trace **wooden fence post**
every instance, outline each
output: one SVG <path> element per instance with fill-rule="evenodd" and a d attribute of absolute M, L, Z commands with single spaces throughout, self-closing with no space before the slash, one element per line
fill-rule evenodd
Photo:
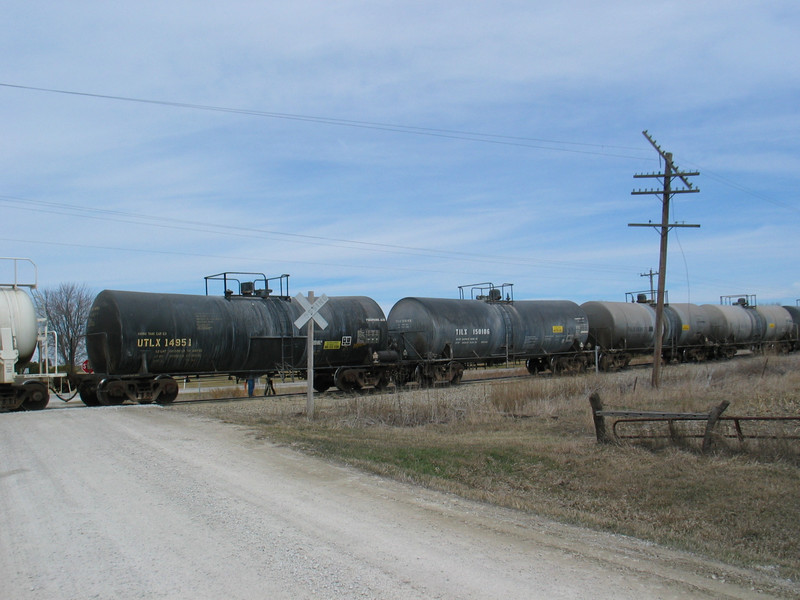
<path fill-rule="evenodd" d="M 603 410 L 602 402 L 598 393 L 595 391 L 590 395 L 589 399 L 592 409 L 593 418 L 596 431 L 596 435 L 598 443 L 608 443 L 609 441 L 606 431 L 604 417 L 596 414 Z"/>
<path fill-rule="evenodd" d="M 711 440 L 712 432 L 722 413 L 726 410 L 730 403 L 729 401 L 724 401 L 712 409 L 709 414 L 706 426 L 702 448 L 702 452 L 705 453 L 711 449 Z"/>

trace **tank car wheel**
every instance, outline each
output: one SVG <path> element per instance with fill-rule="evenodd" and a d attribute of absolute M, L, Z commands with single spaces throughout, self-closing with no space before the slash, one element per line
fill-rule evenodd
<path fill-rule="evenodd" d="M 179 393 L 179 385 L 171 376 L 157 376 L 155 381 L 158 385 L 159 392 L 155 400 L 156 404 L 163 405 L 171 404 L 177 397 Z"/>
<path fill-rule="evenodd" d="M 362 389 L 360 385 L 355 381 L 346 380 L 338 381 L 336 387 L 340 390 L 347 393 L 354 393 L 358 392 Z"/>
<path fill-rule="evenodd" d="M 334 378 L 329 374 L 324 373 L 314 374 L 314 382 L 313 384 L 314 390 L 320 393 L 323 393 L 329 389 L 334 383 Z"/>
<path fill-rule="evenodd" d="M 389 377 L 383 372 L 379 377 L 374 386 L 375 390 L 381 391 L 385 390 L 388 386 L 390 382 Z"/>
<path fill-rule="evenodd" d="M 458 385 L 462 378 L 464 369 L 462 365 L 458 362 L 454 361 L 448 364 L 448 369 L 449 383 L 452 385 Z"/>
<path fill-rule="evenodd" d="M 354 393 L 360 391 L 362 388 L 362 381 L 358 371 L 354 369 L 349 369 L 345 367 L 340 367 L 336 372 L 334 376 L 334 383 L 339 390 L 349 393 Z"/>
<path fill-rule="evenodd" d="M 556 357 L 552 357 L 550 363 L 550 369 L 553 375 L 559 375 L 563 374 L 566 370 L 566 366 L 563 359 Z"/>
<path fill-rule="evenodd" d="M 96 393 L 99 404 L 106 406 L 112 406 L 121 405 L 126 399 L 124 384 L 121 380 L 109 378 L 101 381 L 98 385 Z"/>
<path fill-rule="evenodd" d="M 418 365 L 415 371 L 414 375 L 414 379 L 418 384 L 422 388 L 432 387 L 434 382 L 434 378 L 426 375 L 422 366 L 423 365 Z"/>
<path fill-rule="evenodd" d="M 529 358 L 526 361 L 526 368 L 530 375 L 536 375 L 540 370 L 538 361 Z"/>
<path fill-rule="evenodd" d="M 21 410 L 41 410 L 45 408 L 49 401 L 49 391 L 46 385 L 37 381 L 28 381 L 23 384 L 24 398 L 21 405 Z"/>
<path fill-rule="evenodd" d="M 404 387 L 412 378 L 410 373 L 407 370 L 403 369 L 395 373 L 392 379 L 393 379 L 395 386 L 399 389 Z"/>
<path fill-rule="evenodd" d="M 79 385 L 78 390 L 81 399 L 84 404 L 89 407 L 95 407 L 100 406 L 100 402 L 97 396 L 96 386 L 89 382 L 84 382 Z"/>

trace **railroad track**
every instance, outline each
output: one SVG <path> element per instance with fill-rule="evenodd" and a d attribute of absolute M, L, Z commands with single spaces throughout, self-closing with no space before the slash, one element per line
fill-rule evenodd
<path fill-rule="evenodd" d="M 185 404 L 189 403 L 204 404 L 222 404 L 240 402 L 256 401 L 270 398 L 275 399 L 302 398 L 306 397 L 306 388 L 303 381 L 295 382 L 294 389 L 282 390 L 275 395 L 236 396 L 228 396 L 209 398 L 191 398 L 191 392 L 180 394 L 173 404 Z M 532 376 L 520 369 L 515 373 L 500 375 L 500 369 L 486 369 L 486 376 L 463 379 L 456 387 L 446 383 L 435 384 L 432 389 L 445 389 L 471 386 L 492 383 L 505 383 L 525 380 L 548 379 L 555 376 L 549 373 Z M 381 391 L 366 389 L 359 392 L 344 392 L 334 388 L 323 393 L 315 392 L 318 397 L 331 399 L 351 397 L 355 395 L 392 394 L 416 391 L 421 388 L 415 383 L 409 383 L 398 391 L 393 384 Z M 76 397 L 73 402 L 56 402 L 53 398 L 47 408 L 73 408 L 86 406 Z M 623 372 L 640 371 L 650 369 L 652 365 L 648 362 L 629 365 Z M 738 355 L 731 360 L 746 360 L 757 355 L 747 353 Z M 124 404 L 120 406 L 130 406 L 134 404 Z M 277 382 L 279 389 L 283 384 Z M 563 377 L 569 377 L 573 374 L 567 374 Z M 474 369 L 471 373 L 477 373 Z"/>

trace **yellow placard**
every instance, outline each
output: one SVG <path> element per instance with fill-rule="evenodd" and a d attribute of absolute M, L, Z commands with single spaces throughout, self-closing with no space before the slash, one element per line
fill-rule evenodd
<path fill-rule="evenodd" d="M 336 340 L 338 341 L 325 341 L 323 347 L 323 349 L 327 350 L 340 349 L 341 347 L 341 341 Z"/>
<path fill-rule="evenodd" d="M 552 328 L 553 333 L 563 333 L 564 329 L 563 326 L 559 325 L 554 325 Z"/>
<path fill-rule="evenodd" d="M 683 324 L 682 326 L 682 330 L 685 331 L 689 331 L 690 329 L 690 325 L 688 324 Z"/>

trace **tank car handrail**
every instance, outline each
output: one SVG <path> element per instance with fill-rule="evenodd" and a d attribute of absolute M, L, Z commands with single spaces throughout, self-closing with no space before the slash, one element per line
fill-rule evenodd
<path fill-rule="evenodd" d="M 655 294 L 655 290 L 646 289 L 648 290 L 625 292 L 626 303 L 643 303 L 639 301 L 639 296 L 642 295 L 649 297 L 648 303 L 653 303 L 654 305 L 656 301 Z M 669 290 L 665 290 L 665 304 L 669 304 Z"/>
<path fill-rule="evenodd" d="M 264 294 L 269 295 L 272 291 L 269 287 L 269 282 L 279 280 L 280 289 L 279 296 L 283 298 L 288 298 L 289 294 L 289 289 L 288 280 L 290 275 L 285 273 L 278 276 L 268 277 L 263 273 L 259 272 L 249 272 L 231 271 L 205 276 L 205 295 L 209 296 L 209 281 L 222 281 L 225 296 L 232 295 L 232 291 L 229 295 L 228 284 L 229 281 L 236 282 L 239 286 L 239 293 L 243 295 L 243 284 L 248 282 L 245 282 L 236 277 L 230 277 L 243 275 L 250 276 L 256 276 L 256 278 L 252 283 L 264 282 Z M 261 290 L 252 289 L 251 294 Z M 284 293 L 284 281 L 286 289 Z"/>
<path fill-rule="evenodd" d="M 54 371 L 51 373 L 49 336 L 53 336 L 53 350 L 58 348 L 58 335 L 57 331 L 49 329 L 46 318 L 37 319 L 39 330 L 37 335 L 39 344 L 40 363 L 44 366 L 44 373 L 47 379 L 65 377 L 67 373 L 58 371 L 58 357 L 57 350 L 54 354 L 56 363 L 53 367 Z"/>
<path fill-rule="evenodd" d="M 38 267 L 31 259 L 22 257 L 0 257 L 0 260 L 6 260 L 13 261 L 13 271 L 14 279 L 13 283 L 6 283 L 0 282 L 0 286 L 11 287 L 15 289 L 22 287 L 26 287 L 30 289 L 37 289 L 38 285 Z M 21 261 L 28 262 L 33 267 L 34 273 L 34 283 L 19 283 L 18 264 Z"/>
<path fill-rule="evenodd" d="M 494 289 L 500 291 L 500 299 L 491 301 L 498 302 L 503 301 L 503 295 L 507 296 L 506 302 L 513 302 L 513 283 L 503 283 L 497 286 L 491 282 L 476 283 L 458 286 L 460 299 L 465 299 L 464 294 L 465 289 L 470 288 L 470 299 L 474 300 L 477 299 L 491 298 L 491 293 Z M 476 298 L 474 293 L 477 289 L 480 293 L 485 290 L 489 290 L 489 294 L 481 294 Z"/>
<path fill-rule="evenodd" d="M 729 294 L 720 296 L 720 305 L 739 305 L 750 308 L 753 308 L 757 306 L 757 294 L 743 294 Z M 744 305 L 742 302 L 744 299 Z"/>

